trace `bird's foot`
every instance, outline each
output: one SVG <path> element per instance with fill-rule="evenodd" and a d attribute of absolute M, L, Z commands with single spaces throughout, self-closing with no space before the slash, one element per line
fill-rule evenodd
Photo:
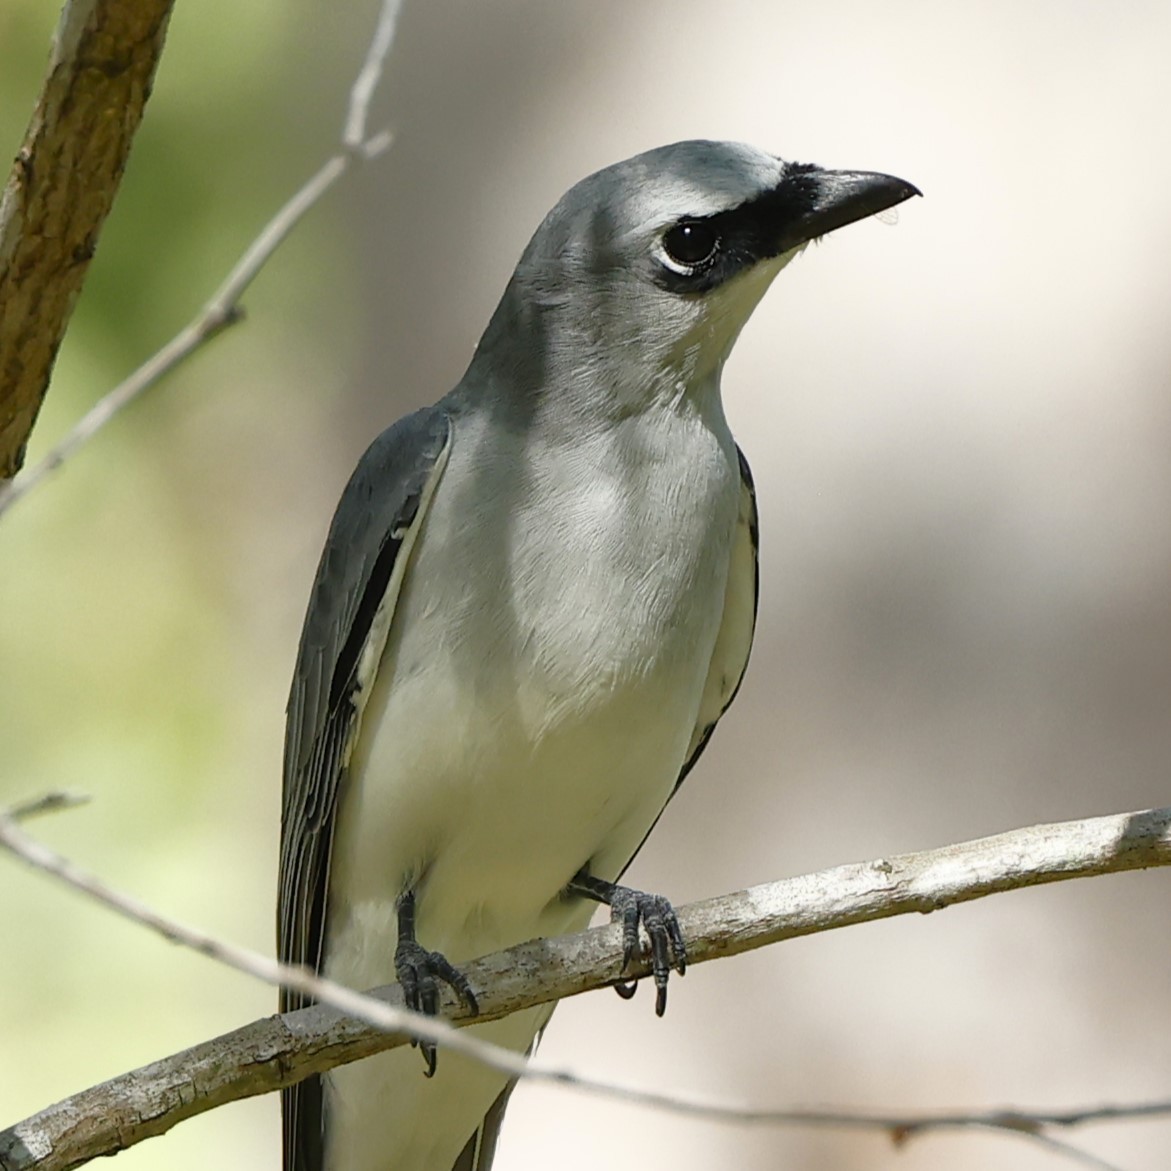
<path fill-rule="evenodd" d="M 440 984 L 447 984 L 473 1016 L 479 1013 L 478 1001 L 466 977 L 439 952 L 426 950 L 414 937 L 414 894 L 402 898 L 399 903 L 399 939 L 394 958 L 396 976 L 402 988 L 406 1007 L 429 1016 L 438 1016 L 440 1004 Z M 425 1076 L 433 1077 L 437 1064 L 437 1052 L 434 1042 L 413 1038 L 410 1045 L 420 1049 L 426 1065 Z"/>
<path fill-rule="evenodd" d="M 601 880 L 582 871 L 569 884 L 569 891 L 610 905 L 612 923 L 621 923 L 623 930 L 623 973 L 640 953 L 639 924 L 644 927 L 650 942 L 652 969 L 656 990 L 655 1014 L 662 1016 L 666 1009 L 668 980 L 673 968 L 681 977 L 686 971 L 686 947 L 676 912 L 667 898 Z M 615 991 L 624 999 L 632 997 L 637 989 L 636 981 L 614 984 Z"/>

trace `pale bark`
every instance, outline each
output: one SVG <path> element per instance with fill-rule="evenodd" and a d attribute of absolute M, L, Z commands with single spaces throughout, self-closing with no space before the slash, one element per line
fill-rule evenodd
<path fill-rule="evenodd" d="M 931 851 L 854 864 L 771 883 L 680 909 L 691 964 L 731 955 L 798 936 L 912 912 L 925 913 L 995 893 L 1069 879 L 1171 864 L 1171 808 L 1032 827 Z M 64 1171 L 167 1131 L 178 1122 L 234 1100 L 273 1091 L 313 1074 L 402 1044 L 407 1040 L 320 1005 L 293 1013 L 267 1018 L 82 1092 L 0 1133 L 0 1171 Z M 614 983 L 620 978 L 621 943 L 618 928 L 604 926 L 573 937 L 534 941 L 464 966 L 478 997 L 482 1021 Z M 603 1083 L 571 1075 L 535 1059 L 528 1063 L 525 1076 L 575 1085 L 578 1089 L 692 1114 L 759 1122 L 800 1122 L 794 1113 L 724 1105 L 686 1096 Z M 497 1058 L 488 1047 L 458 1046 L 500 1068 L 510 1068 L 516 1057 Z M 467 1024 L 466 1012 L 448 995 L 442 1010 L 454 1022 Z M 401 1005 L 401 994 L 396 985 L 375 994 L 386 1004 Z M 998 1123 L 983 1119 L 977 1125 L 1022 1129 L 1019 1114 Z M 929 1120 L 903 1119 L 901 1129 L 927 1128 Z M 648 967 L 645 956 L 628 974 L 646 976 Z M 0 844 L 12 848 L 12 838 L 0 833 Z"/>

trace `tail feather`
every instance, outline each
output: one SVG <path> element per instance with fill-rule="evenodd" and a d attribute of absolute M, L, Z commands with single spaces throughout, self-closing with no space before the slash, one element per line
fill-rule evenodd
<path fill-rule="evenodd" d="M 471 1136 L 452 1167 L 452 1171 L 490 1171 L 494 1158 L 499 1134 L 507 1104 L 516 1083 L 515 1078 L 505 1086 L 485 1115 L 479 1127 Z"/>

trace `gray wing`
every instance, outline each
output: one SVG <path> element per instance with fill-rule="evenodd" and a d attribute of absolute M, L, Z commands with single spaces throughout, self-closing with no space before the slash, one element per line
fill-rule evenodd
<path fill-rule="evenodd" d="M 515 1077 L 504 1086 L 452 1166 L 451 1171 L 491 1171 L 505 1112 L 517 1081 Z M 555 1006 L 551 1004 L 535 1037 L 525 1053 L 525 1057 L 532 1057 L 541 1041 Z"/>
<path fill-rule="evenodd" d="M 745 673 L 752 645 L 759 601 L 759 524 L 755 490 L 750 467 L 741 449 L 737 446 L 741 484 L 740 505 L 729 570 L 729 577 L 722 620 L 701 701 L 697 722 L 685 761 L 672 794 L 676 792 L 703 752 L 719 720 L 735 698 Z"/>
<path fill-rule="evenodd" d="M 758 561 L 759 531 L 755 489 L 750 468 L 742 451 L 737 447 L 741 483 L 740 504 L 735 535 L 733 541 L 723 614 L 702 696 L 696 723 L 684 762 L 668 800 L 675 795 L 705 749 L 719 720 L 734 700 L 744 676 L 752 645 L 759 600 L 759 570 Z M 627 863 L 628 867 L 657 823 L 657 818 Z"/>
<path fill-rule="evenodd" d="M 489 1109 L 480 1125 L 470 1138 L 453 1165 L 451 1171 L 491 1171 L 504 1114 L 516 1083 L 514 1079 L 508 1082 Z"/>
<path fill-rule="evenodd" d="M 384 640 L 410 551 L 449 451 L 451 424 L 442 407 L 431 407 L 401 419 L 375 440 L 356 467 L 335 513 L 312 588 L 288 702 L 284 762 L 277 928 L 279 958 L 320 971 L 325 937 L 329 867 L 338 796 L 368 688 Z M 284 1171 L 322 1171 L 321 1081 L 316 1075 L 282 1092 Z M 305 997 L 281 990 L 281 1012 L 304 1007 Z"/>

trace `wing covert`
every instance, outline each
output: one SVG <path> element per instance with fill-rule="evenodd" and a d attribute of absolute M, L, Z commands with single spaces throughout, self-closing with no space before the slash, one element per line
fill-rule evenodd
<path fill-rule="evenodd" d="M 737 446 L 741 485 L 740 503 L 736 533 L 733 543 L 723 615 L 701 701 L 696 725 L 685 761 L 672 794 L 676 792 L 703 752 L 719 720 L 735 698 L 746 670 L 753 639 L 759 599 L 759 525 L 755 489 L 750 467 L 741 449 Z"/>
<path fill-rule="evenodd" d="M 732 549 L 722 618 L 701 700 L 696 723 L 680 773 L 664 807 L 676 793 L 705 749 L 719 720 L 734 700 L 745 673 L 752 645 L 759 600 L 759 570 L 758 561 L 759 529 L 755 490 L 750 468 L 742 451 L 737 447 L 741 483 L 740 506 Z M 657 824 L 658 816 L 623 869 L 623 874 Z"/>
<path fill-rule="evenodd" d="M 333 519 L 311 591 L 288 702 L 284 759 L 277 925 L 279 959 L 320 970 L 326 923 L 326 895 L 338 795 L 361 714 L 363 694 L 385 642 L 398 592 L 414 540 L 450 449 L 451 423 L 446 410 L 434 406 L 405 417 L 383 432 L 368 448 L 346 486 Z M 320 1171 L 322 1164 L 320 1079 L 313 1077 L 282 1093 L 285 1171 Z M 281 1012 L 305 1006 L 305 997 L 281 991 Z"/>

